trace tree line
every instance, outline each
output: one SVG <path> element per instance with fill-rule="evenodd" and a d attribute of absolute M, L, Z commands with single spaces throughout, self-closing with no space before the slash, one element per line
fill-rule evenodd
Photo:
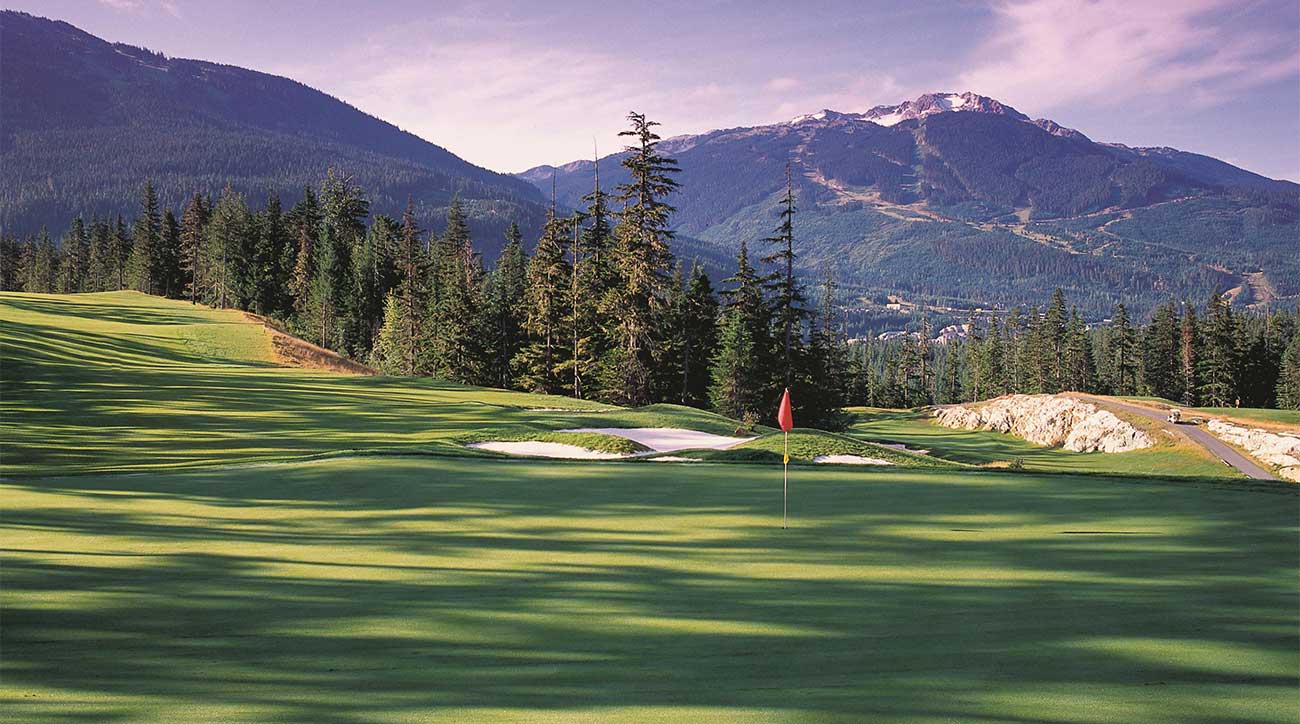
<path fill-rule="evenodd" d="M 873 340 L 852 347 L 850 359 L 851 380 L 847 397 L 851 403 L 889 408 L 966 402 L 1015 393 L 1050 393 L 1076 391 L 1113 395 L 1161 397 L 1187 406 L 1300 408 L 1300 312 L 1294 309 L 1256 313 L 1234 310 L 1228 297 L 1214 291 L 1203 305 L 1171 300 L 1157 307 L 1146 325 L 1134 324 L 1124 304 L 1116 305 L 1108 324 L 1087 325 L 1058 288 L 1045 308 L 1014 308 L 1004 317 L 972 318 L 966 326 L 966 336 L 941 345 L 930 340 L 931 330 L 924 316 L 917 330 L 892 340 Z"/>
<path fill-rule="evenodd" d="M 508 227 L 502 252 L 489 269 L 476 251 L 460 201 L 453 200 L 440 236 L 421 230 L 411 202 L 400 219 L 371 214 L 366 194 L 351 178 L 334 170 L 286 211 L 274 193 L 257 210 L 229 186 L 213 199 L 195 192 L 178 215 L 160 206 L 153 184 L 145 182 L 135 219 L 76 219 L 57 245 L 46 232 L 33 239 L 0 239 L 0 286 L 7 290 L 71 293 L 131 289 L 220 308 L 240 309 L 268 317 L 315 344 L 369 364 L 385 374 L 415 376 L 638 405 L 665 402 L 710 408 L 751 423 L 771 415 L 783 388 L 790 387 L 801 425 L 829 427 L 839 424 L 848 378 L 847 356 L 833 284 L 826 280 L 818 309 L 810 307 L 802 280 L 794 273 L 796 204 L 788 177 L 779 224 L 771 236 L 758 241 L 766 251 L 754 262 L 742 242 L 735 272 L 718 293 L 698 263 L 686 268 L 669 250 L 677 162 L 661 153 L 655 122 L 631 112 L 623 165 L 627 178 L 610 193 L 601 188 L 597 171 L 583 209 L 562 216 L 553 203 L 530 255 L 517 225 Z"/>
<path fill-rule="evenodd" d="M 489 269 L 476 251 L 462 205 L 453 199 L 440 236 L 420 229 L 411 201 L 400 219 L 371 214 L 366 192 L 349 177 L 333 170 L 286 211 L 274 193 L 256 210 L 228 186 L 215 200 L 195 192 L 177 217 L 145 182 L 135 219 L 76 219 L 58 245 L 45 233 L 27 240 L 0 239 L 0 287 L 7 290 L 72 293 L 127 289 L 264 315 L 310 341 L 391 375 L 435 377 L 462 383 L 566 395 L 628 405 L 668 402 L 708 408 L 751 423 L 769 417 L 783 389 L 790 388 L 799 424 L 833 429 L 843 424 L 845 404 L 897 407 L 969 401 L 1011 393 L 1076 391 L 1164 397 L 1187 405 L 1289 407 L 1300 405 L 1300 338 L 1295 311 L 1256 315 L 1233 310 L 1227 298 L 1215 293 L 1202 309 L 1174 301 L 1159 307 L 1147 325 L 1135 325 L 1121 304 L 1108 325 L 1088 326 L 1059 289 L 1045 308 L 1014 308 L 1006 317 L 970 321 L 967 337 L 942 346 L 931 340 L 929 325 L 899 339 L 848 345 L 834 281 L 828 274 L 812 295 L 795 271 L 797 205 L 788 169 L 777 226 L 752 258 L 748 240 L 741 240 L 734 270 L 718 290 L 697 263 L 687 269 L 669 250 L 677 161 L 660 153 L 656 123 L 632 112 L 623 165 L 627 179 L 607 194 L 596 171 L 582 209 L 562 216 L 553 203 L 530 255 L 517 224 L 506 229 L 504 249 Z"/>

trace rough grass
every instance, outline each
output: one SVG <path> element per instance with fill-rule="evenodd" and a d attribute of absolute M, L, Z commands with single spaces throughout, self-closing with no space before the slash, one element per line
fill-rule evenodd
<path fill-rule="evenodd" d="M 11 721 L 239 722 L 321 723 L 462 721 L 967 722 L 1293 722 L 1300 653 L 1295 583 L 1300 567 L 1294 492 L 1246 492 L 1231 484 L 1135 482 L 1121 478 L 962 470 L 791 468 L 791 529 L 782 531 L 780 468 L 739 465 L 676 466 L 393 457 L 344 459 L 219 470 L 12 480 L 0 490 L 4 503 L 0 705 Z"/>
<path fill-rule="evenodd" d="M 1150 422 L 1139 416 L 1122 415 L 1150 432 L 1157 445 L 1151 448 L 1121 453 L 1082 453 L 1036 445 L 1012 435 L 990 431 L 971 431 L 944 427 L 935 422 L 929 410 L 890 410 L 875 408 L 852 408 L 853 421 L 847 433 L 853 437 L 877 442 L 900 443 L 915 449 L 928 449 L 931 456 L 969 464 L 1004 467 L 1019 461 L 1029 470 L 1168 476 L 1242 478 L 1241 474 L 1225 466 L 1201 447 L 1153 428 Z"/>

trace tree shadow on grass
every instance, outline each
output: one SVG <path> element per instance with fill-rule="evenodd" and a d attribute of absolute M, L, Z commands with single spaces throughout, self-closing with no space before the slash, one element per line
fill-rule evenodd
<path fill-rule="evenodd" d="M 4 519 L 5 679 L 7 688 L 50 687 L 70 700 L 110 697 L 91 709 L 100 721 L 148 719 L 160 710 L 232 719 L 352 723 L 388 716 L 470 718 L 490 708 L 564 719 L 593 711 L 622 712 L 630 720 L 696 706 L 716 714 L 762 712 L 815 719 L 1071 722 L 1082 691 L 1093 721 L 1283 722 L 1297 684 L 1295 519 L 1273 496 L 1161 485 L 1115 486 L 1104 480 L 1058 476 L 998 482 L 986 476 L 898 472 L 889 476 L 807 471 L 795 482 L 795 528 L 779 530 L 779 493 L 768 471 L 709 466 L 682 471 L 633 466 L 355 460 L 248 471 L 49 480 L 9 488 L 19 495 Z M 75 710 L 64 701 L 15 701 L 26 721 L 54 720 Z M 1272 716 L 1259 702 L 1281 702 Z"/>

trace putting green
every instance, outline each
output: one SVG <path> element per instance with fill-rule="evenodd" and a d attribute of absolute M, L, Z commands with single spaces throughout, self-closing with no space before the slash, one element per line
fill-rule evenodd
<path fill-rule="evenodd" d="M 360 457 L 232 470 L 15 480 L 4 486 L 3 647 L 0 705 L 14 721 L 359 722 L 496 721 L 1293 722 L 1298 672 L 1296 497 L 1282 488 L 1247 491 L 1237 483 L 1151 483 L 1094 477 L 976 472 L 798 469 L 792 477 L 792 529 L 780 530 L 780 475 L 776 468 L 701 463 L 683 466 Z"/>

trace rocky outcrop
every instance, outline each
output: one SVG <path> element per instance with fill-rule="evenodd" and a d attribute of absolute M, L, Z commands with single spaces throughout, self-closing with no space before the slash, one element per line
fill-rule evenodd
<path fill-rule="evenodd" d="M 1154 444 L 1149 435 L 1111 413 L 1087 402 L 1068 397 L 1049 395 L 1024 395 L 1018 394 L 996 399 L 975 407 L 956 406 L 939 409 L 935 413 L 938 423 L 948 427 L 972 430 L 992 430 L 1016 435 L 1034 443 L 1081 452 L 1123 452 L 1150 447 Z"/>
<path fill-rule="evenodd" d="M 1300 482 L 1300 435 L 1240 426 L 1217 419 L 1211 419 L 1205 426 L 1211 433 L 1222 440 L 1238 447 L 1265 464 L 1276 467 L 1280 476 L 1289 480 Z"/>

